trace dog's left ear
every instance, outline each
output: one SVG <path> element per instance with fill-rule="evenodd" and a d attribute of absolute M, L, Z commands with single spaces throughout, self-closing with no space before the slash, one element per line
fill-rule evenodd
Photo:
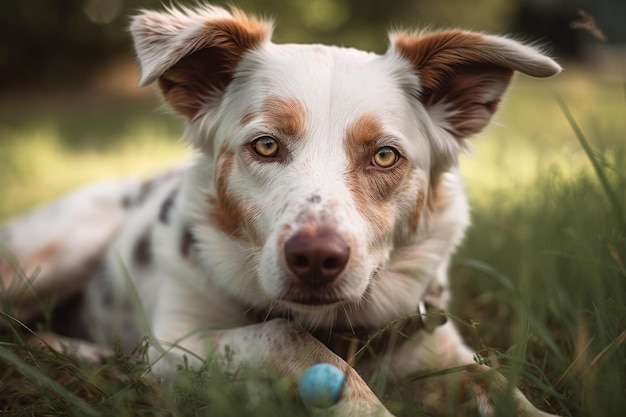
<path fill-rule="evenodd" d="M 205 5 L 192 9 L 177 9 L 172 7 L 164 12 L 144 11 L 134 17 L 130 28 L 141 67 L 140 87 L 157 81 L 166 102 L 176 111 L 191 120 L 197 115 L 200 109 L 220 99 L 222 94 L 232 79 L 239 63 L 245 53 L 260 46 L 271 38 L 272 23 L 247 16 L 237 9 L 227 10 L 216 6 Z"/>
<path fill-rule="evenodd" d="M 536 77 L 547 77 L 557 74 L 561 69 L 559 65 L 536 49 L 506 38 L 458 30 L 427 33 L 396 33 L 391 35 L 391 52 L 397 53 L 410 62 L 419 80 L 418 97 L 437 125 L 454 137 L 459 145 L 468 137 L 479 132 L 488 125 L 515 71 Z"/>

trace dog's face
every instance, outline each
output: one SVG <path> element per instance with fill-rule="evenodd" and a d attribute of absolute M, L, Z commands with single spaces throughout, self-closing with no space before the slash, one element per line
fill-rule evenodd
<path fill-rule="evenodd" d="M 215 137 L 211 144 L 216 160 L 216 189 L 212 221 L 228 235 L 237 237 L 260 249 L 258 261 L 258 280 L 263 291 L 273 299 L 301 308 L 360 300 L 376 272 L 386 264 L 395 241 L 405 240 L 415 231 L 426 200 L 431 152 L 408 93 L 403 91 L 397 79 L 414 77 L 406 64 L 398 71 L 398 63 L 386 58 L 361 52 L 321 46 L 281 46 L 269 44 L 248 53 L 240 65 L 240 74 L 231 82 L 227 98 L 210 123 L 215 123 Z"/>
<path fill-rule="evenodd" d="M 220 285 L 244 300 L 262 307 L 275 303 L 294 311 L 317 311 L 360 302 L 385 290 L 384 274 L 396 254 L 417 245 L 429 236 L 429 220 L 437 216 L 438 185 L 443 174 L 453 168 L 466 138 L 482 130 L 489 122 L 515 70 L 539 77 L 558 73 L 559 66 L 538 52 L 509 40 L 460 31 L 425 34 L 395 34 L 388 53 L 380 55 L 349 49 L 316 45 L 277 45 L 270 42 L 271 25 L 236 13 L 208 6 L 198 11 L 147 12 L 135 18 L 132 29 L 141 63 L 144 84 L 157 80 L 167 102 L 186 118 L 195 144 L 204 154 L 197 180 L 202 189 L 197 238 L 201 247 L 232 246 L 243 250 L 238 257 L 246 272 L 234 277 L 232 271 L 214 276 Z M 407 291 L 406 285 L 400 285 L 395 291 Z"/>

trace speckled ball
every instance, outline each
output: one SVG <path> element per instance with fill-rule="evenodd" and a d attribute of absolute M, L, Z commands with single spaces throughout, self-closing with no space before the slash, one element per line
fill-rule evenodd
<path fill-rule="evenodd" d="M 312 366 L 305 371 L 301 377 L 298 386 L 298 391 L 301 399 L 307 407 L 326 408 L 336 404 L 341 398 L 344 391 L 345 381 L 345 376 L 342 371 L 333 365 L 326 363 L 321 363 Z"/>

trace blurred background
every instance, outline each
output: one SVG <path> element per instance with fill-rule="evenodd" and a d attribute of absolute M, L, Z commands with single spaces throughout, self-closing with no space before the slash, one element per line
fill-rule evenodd
<path fill-rule="evenodd" d="M 592 59 L 593 53 L 588 46 L 596 34 L 582 30 L 572 30 L 572 22 L 579 20 L 581 9 L 594 18 L 603 33 L 605 44 L 618 46 L 626 42 L 626 2 L 618 0 L 446 0 L 238 0 L 232 3 L 248 11 L 274 17 L 278 22 L 275 39 L 279 42 L 315 42 L 344 44 L 382 52 L 387 46 L 385 31 L 390 28 L 400 26 L 443 28 L 458 27 L 496 33 L 509 33 L 519 38 L 548 43 L 559 58 Z M 7 2 L 3 5 L 0 23 L 4 41 L 0 48 L 0 86 L 2 90 L 38 86 L 57 86 L 61 82 L 74 86 L 117 60 L 127 59 L 131 56 L 130 43 L 126 30 L 130 15 L 141 8 L 158 8 L 163 2 L 159 0 L 23 0 Z M 193 4 L 193 1 L 174 1 L 173 4 Z"/>

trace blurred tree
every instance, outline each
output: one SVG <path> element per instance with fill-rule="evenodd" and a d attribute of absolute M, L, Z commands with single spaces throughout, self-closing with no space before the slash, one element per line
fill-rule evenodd
<path fill-rule="evenodd" d="M 105 59 L 126 48 L 123 44 L 124 32 L 117 30 L 121 22 L 114 24 L 95 24 L 86 12 L 95 13 L 84 0 L 56 0 L 43 2 L 36 0 L 7 1 L 2 5 L 0 17 L 0 28 L 4 42 L 0 47 L 0 83 L 1 87 L 22 86 L 26 84 L 49 84 L 74 80 L 88 72 Z M 117 4 L 116 14 L 121 12 L 121 0 L 111 0 Z M 114 21 L 116 17 L 109 17 L 109 23 Z"/>
<path fill-rule="evenodd" d="M 232 3 L 241 8 L 265 16 L 273 16 L 277 21 L 275 40 L 279 42 L 314 42 L 343 44 L 383 52 L 387 46 L 386 30 L 397 27 L 429 27 L 433 28 L 462 27 L 478 30 L 501 33 L 513 30 L 532 40 L 539 38 L 563 47 L 559 49 L 574 54 L 584 34 L 572 32 L 568 23 L 577 18 L 577 9 L 582 8 L 590 12 L 607 35 L 610 42 L 626 42 L 626 31 L 621 23 L 626 15 L 626 0 L 477 0 L 470 2 L 463 0 L 236 0 L 229 1 L 216 0 L 216 4 Z M 0 9 L 0 83 L 2 89 L 64 85 L 68 83 L 76 85 L 109 60 L 118 56 L 132 57 L 131 44 L 127 31 L 128 17 L 140 8 L 161 8 L 162 0 L 6 0 Z M 176 5 L 196 4 L 198 0 L 171 0 Z"/>

